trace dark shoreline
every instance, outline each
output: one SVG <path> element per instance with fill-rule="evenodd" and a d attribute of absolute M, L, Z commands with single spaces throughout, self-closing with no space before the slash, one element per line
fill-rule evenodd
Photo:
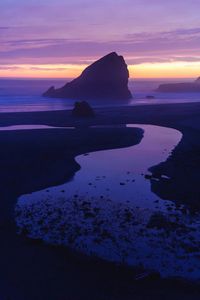
<path fill-rule="evenodd" d="M 87 129 L 91 125 L 106 125 L 131 123 L 138 124 L 149 124 L 170 127 L 180 130 L 183 134 L 183 139 L 174 151 L 172 157 L 162 165 L 162 170 L 168 174 L 174 173 L 174 162 L 181 160 L 176 169 L 175 178 L 171 181 L 172 187 L 175 182 L 181 186 L 183 180 L 188 184 L 192 173 L 197 183 L 198 179 L 200 139 L 198 139 L 200 131 L 200 103 L 191 104 L 169 104 L 146 106 L 124 107 L 96 109 L 97 117 L 85 120 L 72 118 L 69 111 L 64 111 L 29 113 L 0 113 L 0 125 L 5 126 L 21 124 L 43 124 L 53 126 L 77 126 L 76 135 L 71 132 L 65 141 L 66 130 L 53 129 L 49 135 L 46 130 L 33 130 L 31 134 L 26 131 L 0 133 L 1 145 L 6 146 L 1 149 L 2 159 L 1 165 L 3 185 L 0 190 L 2 198 L 9 202 L 9 212 L 16 198 L 15 186 L 19 193 L 29 192 L 42 187 L 42 181 L 47 173 L 52 177 L 47 186 L 58 184 L 71 177 L 78 168 L 73 159 L 78 154 L 95 150 L 106 144 L 107 148 L 131 145 L 130 138 L 133 132 L 123 128 L 116 130 L 116 136 L 111 129 L 106 129 L 107 137 L 104 129 Z M 156 278 L 139 282 L 134 281 L 133 271 L 125 270 L 109 264 L 96 261 L 88 261 L 65 250 L 34 243 L 16 235 L 13 223 L 10 223 L 10 214 L 5 216 L 5 203 L 1 201 L 1 227 L 0 234 L 5 244 L 1 250 L 0 295 L 18 300 L 45 299 L 123 299 L 170 299 L 199 299 L 200 291 L 200 286 L 192 283 L 173 280 L 163 280 Z M 24 150 L 20 159 L 24 161 L 24 171 L 18 163 L 13 165 L 16 155 L 13 151 L 13 145 L 21 143 L 18 151 Z M 48 172 L 46 168 L 57 152 L 62 154 L 59 159 Z M 61 174 L 57 174 L 62 168 L 64 162 L 70 167 Z M 188 175 L 180 176 L 184 167 L 185 162 L 188 169 Z M 161 194 L 166 187 L 154 187 L 156 193 Z M 70 142 L 71 156 L 63 151 L 64 147 L 69 147 Z M 35 156 L 30 166 L 29 162 L 30 157 L 25 157 L 30 153 Z M 27 180 L 26 188 L 20 186 L 20 181 Z M 54 147 L 50 150 L 45 146 L 52 142 Z M 141 136 L 141 131 L 134 142 L 138 143 Z M 154 168 L 154 172 L 162 171 L 160 166 Z M 195 195 L 199 195 L 198 184 L 196 185 Z M 40 165 L 45 156 L 46 164 Z M 168 196 L 173 197 L 173 188 Z M 100 142 L 94 146 L 94 139 Z M 33 172 L 27 178 L 27 171 Z M 32 179 L 32 187 L 27 183 Z M 12 169 L 17 171 L 10 176 Z M 119 135 L 124 138 L 118 140 Z M 25 147 L 28 141 L 29 148 Z M 26 143 L 22 144 L 25 137 Z M 194 164 L 196 169 L 193 174 Z M 16 174 L 19 175 L 15 182 Z M 40 164 L 36 163 L 39 158 Z M 79 139 L 77 141 L 77 131 Z"/>
<path fill-rule="evenodd" d="M 113 125 L 111 124 L 141 123 L 171 127 L 181 130 L 179 129 L 185 126 L 178 123 L 184 119 L 196 116 L 199 117 L 200 109 L 200 103 L 196 102 L 191 103 L 158 104 L 148 105 L 124 106 L 97 108 L 95 109 L 96 117 L 87 119 L 77 119 L 71 116 L 71 110 L 64 110 L 32 112 L 0 113 L 0 126 L 6 126 L 26 124 L 42 124 L 52 126 L 82 126 L 107 124 Z"/>

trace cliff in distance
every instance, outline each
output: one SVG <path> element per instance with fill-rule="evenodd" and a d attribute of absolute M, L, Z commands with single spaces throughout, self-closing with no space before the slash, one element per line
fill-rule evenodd
<path fill-rule="evenodd" d="M 158 87 L 157 91 L 159 92 L 168 93 L 191 93 L 200 92 L 200 77 L 193 82 L 177 83 L 166 84 L 162 84 Z"/>

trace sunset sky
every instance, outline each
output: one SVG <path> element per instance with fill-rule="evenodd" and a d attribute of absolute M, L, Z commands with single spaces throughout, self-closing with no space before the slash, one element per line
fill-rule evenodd
<path fill-rule="evenodd" d="M 75 77 L 89 64 L 98 58 L 110 52 L 115 51 L 124 56 L 129 66 L 130 76 L 135 78 L 176 77 L 194 78 L 200 75 L 200 0 L 170 0 L 166 1 L 160 0 L 39 0 L 0 0 L 0 77 Z"/>

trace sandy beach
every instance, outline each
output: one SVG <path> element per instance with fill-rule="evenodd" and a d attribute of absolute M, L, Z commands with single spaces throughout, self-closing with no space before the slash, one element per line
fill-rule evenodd
<path fill-rule="evenodd" d="M 27 124 L 41 124 L 59 127 L 75 127 L 75 130 L 59 129 L 17 130 L 19 131 L 0 132 L 1 154 L 0 171 L 1 185 L 0 190 L 1 194 L 0 211 L 1 222 L 0 227 L 0 233 L 3 244 L 0 257 L 1 270 L 0 275 L 0 296 L 18 300 L 37 299 L 72 299 L 134 299 L 170 299 L 199 299 L 200 288 L 199 284 L 178 280 L 154 278 L 138 282 L 134 280 L 134 275 L 137 270 L 124 269 L 98 260 L 93 260 L 71 253 L 67 249 L 47 246 L 39 242 L 29 240 L 22 236 L 17 236 L 13 215 L 15 203 L 18 196 L 63 183 L 70 179 L 80 167 L 74 159 L 77 155 L 102 149 L 109 149 L 127 147 L 139 143 L 143 135 L 142 130 L 130 128 L 88 128 L 93 125 L 134 124 L 150 124 L 173 128 L 182 132 L 183 138 L 166 162 L 152 168 L 153 175 L 166 174 L 171 179 L 167 181 L 151 181 L 153 191 L 164 199 L 172 200 L 176 199 L 176 205 L 185 204 L 193 212 L 199 211 L 200 206 L 199 201 L 200 194 L 199 177 L 200 161 L 199 157 L 200 145 L 200 104 L 195 102 L 190 104 L 173 104 L 113 107 L 95 109 L 96 117 L 87 119 L 79 119 L 72 117 L 70 111 L 39 112 L 23 113 L 0 113 L 0 126 L 7 126 Z M 35 286 L 40 286 L 40 294 L 36 291 Z M 156 289 L 159 284 L 160 289 Z"/>

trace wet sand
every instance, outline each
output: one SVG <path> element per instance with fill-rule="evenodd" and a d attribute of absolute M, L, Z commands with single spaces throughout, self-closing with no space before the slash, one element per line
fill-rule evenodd
<path fill-rule="evenodd" d="M 117 134 L 113 134 L 113 129 L 87 129 L 91 125 L 105 125 L 133 123 L 159 125 L 179 129 L 183 134 L 183 139 L 167 162 L 158 167 L 154 167 L 154 172 L 163 172 L 171 178 L 170 187 L 160 185 L 153 188 L 155 192 L 164 197 L 174 198 L 175 190 L 178 201 L 191 204 L 193 198 L 194 208 L 198 207 L 199 192 L 198 181 L 199 177 L 200 121 L 200 103 L 187 104 L 160 105 L 97 109 L 95 118 L 85 120 L 72 118 L 69 111 L 44 112 L 32 113 L 12 113 L 0 115 L 0 125 L 5 126 L 21 124 L 43 124 L 51 126 L 75 126 L 79 128 L 66 134 L 66 130 L 54 129 L 50 131 L 44 130 L 21 131 L 0 133 L 1 150 L 0 175 L 1 180 L 0 223 L 0 233 L 2 242 L 0 261 L 0 296 L 18 300 L 37 299 L 131 299 L 169 299 L 169 297 L 173 299 L 199 299 L 200 291 L 199 285 L 192 283 L 173 280 L 163 280 L 156 278 L 139 282 L 134 281 L 134 271 L 125 270 L 109 264 L 98 261 L 92 261 L 78 255 L 71 253 L 65 249 L 46 246 L 41 243 L 37 243 L 16 235 L 12 211 L 18 195 L 57 184 L 61 184 L 70 178 L 79 167 L 74 160 L 74 156 L 83 153 L 103 149 L 126 146 L 139 142 L 142 136 L 142 132 L 137 130 L 135 141 L 129 139 L 133 132 L 123 128 L 115 129 Z M 183 198 L 184 193 L 190 194 L 193 189 L 194 195 L 188 202 L 188 197 Z M 177 189 L 173 188 L 175 181 Z M 60 158 L 55 160 L 55 156 Z M 182 171 L 186 168 L 187 172 Z"/>

